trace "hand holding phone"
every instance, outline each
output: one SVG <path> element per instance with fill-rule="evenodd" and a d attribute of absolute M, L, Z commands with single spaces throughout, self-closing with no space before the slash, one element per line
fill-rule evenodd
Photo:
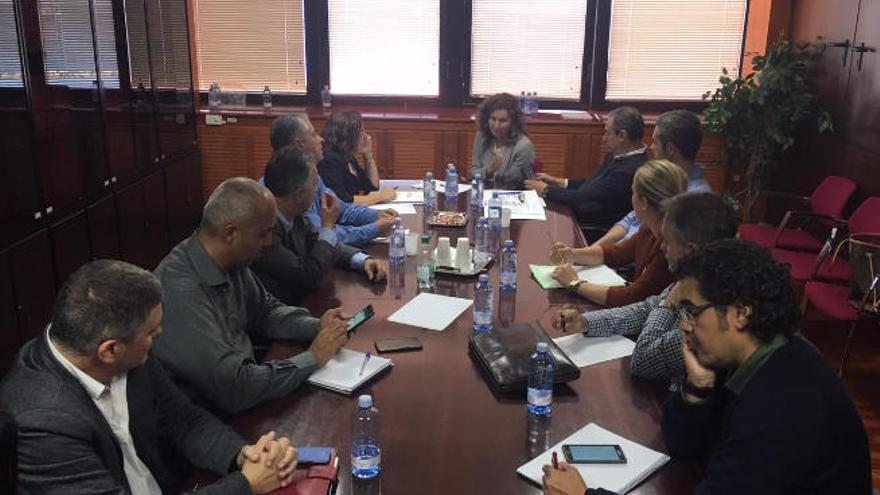
<path fill-rule="evenodd" d="M 360 326 L 374 316 L 374 310 L 372 305 L 368 305 L 355 315 L 349 320 L 348 325 L 347 331 L 350 336 L 359 326 Z"/>
<path fill-rule="evenodd" d="M 592 444 L 573 445 L 563 445 L 562 450 L 567 462 L 571 464 L 626 464 L 627 460 L 620 446 L 615 444 L 602 445 Z"/>

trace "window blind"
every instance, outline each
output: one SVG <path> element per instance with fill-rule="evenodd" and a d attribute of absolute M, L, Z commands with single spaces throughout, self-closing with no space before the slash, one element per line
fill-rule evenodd
<path fill-rule="evenodd" d="M 717 87 L 722 68 L 726 67 L 734 78 L 739 71 L 747 0 L 613 0 L 612 7 L 607 77 L 606 100 L 700 100 L 703 94 Z"/>
<path fill-rule="evenodd" d="M 38 0 L 39 21 L 44 55 L 44 66 L 47 84 L 86 88 L 92 87 L 97 79 L 97 72 L 94 59 L 95 47 L 93 43 L 91 21 L 88 0 Z M 113 29 L 113 17 L 111 0 L 95 0 L 95 14 L 96 34 L 102 82 L 107 87 L 118 88 L 118 72 Z"/>
<path fill-rule="evenodd" d="M 148 6 L 149 47 L 152 55 L 150 61 L 152 68 L 153 82 L 158 89 L 177 89 L 188 90 L 191 86 L 190 50 L 188 36 L 186 0 L 151 0 Z"/>
<path fill-rule="evenodd" d="M 262 91 L 267 84 L 273 92 L 306 93 L 305 36 L 303 10 L 303 0 L 193 0 L 196 52 L 198 72 L 199 90 L 208 90 L 213 82 L 217 82 L 223 90 L 250 91 Z"/>
<path fill-rule="evenodd" d="M 537 92 L 540 98 L 580 100 L 587 0 L 472 0 L 471 95 L 484 96 L 500 92 L 507 92 L 517 95 L 522 91 Z"/>
<path fill-rule="evenodd" d="M 440 0 L 328 0 L 330 87 L 333 94 L 370 95 L 439 96 L 439 48 Z"/>
<path fill-rule="evenodd" d="M 19 51 L 15 18 L 14 9 L 12 0 L 0 0 L 0 87 L 22 87 L 23 85 L 21 61 Z"/>
<path fill-rule="evenodd" d="M 150 72 L 147 36 L 145 4 L 144 0 L 125 0 L 125 12 L 126 18 L 128 54 L 130 75 L 130 83 L 132 88 L 137 88 L 141 84 L 147 89 L 152 88 L 152 81 Z"/>

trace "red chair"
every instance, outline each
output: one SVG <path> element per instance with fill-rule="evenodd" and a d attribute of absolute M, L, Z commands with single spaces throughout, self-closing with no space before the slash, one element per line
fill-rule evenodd
<path fill-rule="evenodd" d="M 869 300 L 877 300 L 878 281 L 879 277 L 875 276 L 857 309 L 849 300 L 850 288 L 846 286 L 814 281 L 807 282 L 805 286 L 805 296 L 806 304 L 810 304 L 822 313 L 833 320 L 849 323 L 848 330 L 840 364 L 838 368 L 838 376 L 842 377 L 845 370 L 845 366 L 855 329 L 859 322 L 865 319 L 876 319 L 878 309 L 876 305 L 866 307 Z"/>
<path fill-rule="evenodd" d="M 771 253 L 776 260 L 789 265 L 792 279 L 801 283 L 811 280 L 821 280 L 840 283 L 848 281 L 850 277 L 850 268 L 847 260 L 840 257 L 834 260 L 829 255 L 835 240 L 833 236 L 827 240 L 818 254 L 778 249 L 772 249 Z M 871 197 L 866 200 L 853 212 L 848 221 L 838 225 L 847 227 L 848 234 L 880 233 L 880 197 Z M 838 239 L 843 237 L 838 235 Z"/>
<path fill-rule="evenodd" d="M 537 157 L 533 160 L 532 167 L 532 168 L 535 173 L 535 174 L 542 173 L 544 169 L 544 165 L 542 161 L 538 158 Z"/>
<path fill-rule="evenodd" d="M 829 176 L 820 183 L 809 198 L 805 198 L 777 192 L 764 192 L 765 195 L 795 198 L 808 203 L 810 210 L 788 210 L 778 227 L 754 224 L 744 224 L 739 227 L 739 237 L 753 242 L 768 249 L 775 248 L 782 248 L 800 251 L 819 252 L 823 243 L 802 229 L 811 220 L 833 221 L 839 219 L 847 202 L 854 192 L 856 187 L 855 183 L 851 180 L 843 177 Z M 794 220 L 799 220 L 800 224 L 793 229 Z"/>

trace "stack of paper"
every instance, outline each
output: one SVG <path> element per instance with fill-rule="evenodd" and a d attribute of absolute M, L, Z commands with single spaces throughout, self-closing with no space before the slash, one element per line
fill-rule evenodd
<path fill-rule="evenodd" d="M 627 338 L 619 335 L 604 337 L 591 337 L 578 333 L 553 339 L 560 349 L 580 368 L 632 355 L 635 346 L 634 342 Z"/>
<path fill-rule="evenodd" d="M 424 201 L 424 196 L 423 191 L 417 190 L 415 191 L 396 191 L 396 198 L 391 202 L 396 203 L 420 203 Z"/>
<path fill-rule="evenodd" d="M 575 265 L 573 267 L 577 274 L 579 279 L 594 284 L 606 286 L 624 286 L 627 282 L 612 269 L 605 265 L 601 265 L 590 267 Z M 538 265 L 530 264 L 529 266 L 532 274 L 536 281 L 545 289 L 553 289 L 562 288 L 561 284 L 551 277 L 551 273 L 556 267 L 552 265 Z"/>
<path fill-rule="evenodd" d="M 445 193 L 445 181 L 435 179 L 435 190 L 439 193 Z M 459 194 L 461 194 L 469 191 L 471 188 L 470 184 L 459 183 L 458 190 Z"/>
<path fill-rule="evenodd" d="M 308 383 L 341 393 L 349 395 L 384 369 L 393 365 L 392 360 L 373 355 L 364 367 L 365 353 L 342 348 L 337 353 L 327 364 L 309 377 Z M 360 372 L 363 365 L 363 373 Z"/>
<path fill-rule="evenodd" d="M 369 206 L 369 208 L 380 210 L 390 209 L 394 209 L 400 215 L 415 215 L 416 211 L 412 203 L 381 203 Z"/>
<path fill-rule="evenodd" d="M 563 444 L 615 444 L 620 446 L 627 459 L 627 464 L 580 464 L 574 465 L 581 475 L 588 487 L 606 489 L 622 495 L 629 491 L 670 460 L 664 453 L 657 452 L 613 433 L 595 424 L 591 423 L 517 469 L 517 473 L 540 485 L 543 474 L 542 466 L 551 463 L 552 452 L 556 451 L 561 458 Z"/>
<path fill-rule="evenodd" d="M 488 203 L 492 196 L 495 192 L 499 193 L 503 208 L 509 208 L 511 211 L 511 220 L 546 220 L 545 207 L 545 202 L 538 196 L 536 191 L 531 190 L 521 191 L 497 190 L 488 189 L 484 191 L 483 201 L 485 210 L 488 208 Z"/>
<path fill-rule="evenodd" d="M 423 292 L 411 300 L 388 318 L 389 321 L 415 326 L 441 332 L 472 304 L 472 300 L 434 294 Z"/>

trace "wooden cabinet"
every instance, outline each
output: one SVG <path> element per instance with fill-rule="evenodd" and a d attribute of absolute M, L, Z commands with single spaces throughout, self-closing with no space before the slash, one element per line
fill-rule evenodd
<path fill-rule="evenodd" d="M 16 315 L 9 256 L 8 251 L 0 251 L 0 376 L 4 375 L 12 361 L 21 343 Z"/>
<path fill-rule="evenodd" d="M 60 287 L 69 276 L 82 265 L 90 261 L 92 257 L 86 213 L 83 211 L 50 227 L 50 236 L 52 243 L 56 285 Z"/>
<path fill-rule="evenodd" d="M 875 155 L 880 155 L 880 101 L 880 3 L 876 0 L 862 0 L 860 6 L 850 63 L 845 112 L 841 121 L 851 142 L 857 147 Z"/>
<path fill-rule="evenodd" d="M 10 270 L 13 287 L 16 317 L 22 342 L 40 334 L 49 319 L 56 291 L 55 277 L 53 268 L 52 255 L 48 231 L 45 229 L 9 247 Z"/>
<path fill-rule="evenodd" d="M 117 195 L 120 241 L 122 259 L 151 271 L 165 255 L 168 249 L 167 223 L 163 175 L 160 171 L 120 191 Z"/>
<path fill-rule="evenodd" d="M 86 209 L 91 247 L 91 253 L 92 259 L 118 259 L 120 255 L 116 206 L 115 196 L 111 195 L 97 202 Z"/>
<path fill-rule="evenodd" d="M 202 188 L 202 181 L 198 155 L 194 154 L 170 166 L 165 169 L 165 183 L 167 198 L 167 208 L 169 244 L 173 246 L 190 235 L 199 224 L 204 203 Z"/>

